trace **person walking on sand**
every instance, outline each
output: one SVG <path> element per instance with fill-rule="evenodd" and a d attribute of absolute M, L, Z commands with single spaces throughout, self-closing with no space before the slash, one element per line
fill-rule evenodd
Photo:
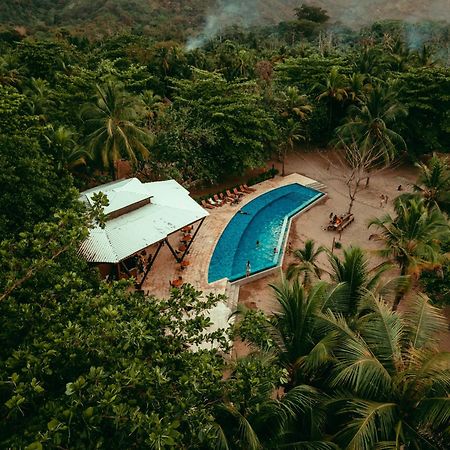
<path fill-rule="evenodd" d="M 251 272 L 251 266 L 250 261 L 247 261 L 246 266 L 246 277 L 250 277 L 249 276 Z"/>
<path fill-rule="evenodd" d="M 386 207 L 389 199 L 388 195 L 385 195 L 384 202 L 385 200 L 385 202 Z"/>
<path fill-rule="evenodd" d="M 385 198 L 384 194 L 381 194 L 380 197 L 380 207 L 381 209 L 384 205 Z"/>

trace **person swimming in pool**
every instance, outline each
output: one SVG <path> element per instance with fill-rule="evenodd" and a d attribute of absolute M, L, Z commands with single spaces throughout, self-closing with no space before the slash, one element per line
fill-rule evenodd
<path fill-rule="evenodd" d="M 250 261 L 247 261 L 246 266 L 246 277 L 250 277 L 249 276 L 251 272 L 251 266 Z"/>
<path fill-rule="evenodd" d="M 237 212 L 243 215 L 251 215 L 247 212 L 242 210 L 240 210 Z"/>

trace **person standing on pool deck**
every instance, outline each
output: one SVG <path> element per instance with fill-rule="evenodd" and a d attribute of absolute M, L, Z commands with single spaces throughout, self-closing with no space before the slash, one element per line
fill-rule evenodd
<path fill-rule="evenodd" d="M 248 277 L 250 275 L 251 271 L 251 266 L 250 261 L 247 261 L 246 266 L 246 277 Z"/>

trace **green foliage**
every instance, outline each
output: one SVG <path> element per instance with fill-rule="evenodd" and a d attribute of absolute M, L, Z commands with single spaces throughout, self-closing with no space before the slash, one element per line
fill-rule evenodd
<path fill-rule="evenodd" d="M 448 143 L 450 139 L 450 117 L 448 113 L 450 109 L 450 76 L 448 68 L 440 67 L 419 67 L 394 76 L 401 82 L 402 88 L 399 92 L 398 100 L 410 111 L 405 123 L 406 129 L 404 136 L 413 154 L 419 155 L 433 151 L 448 151 Z"/>
<path fill-rule="evenodd" d="M 146 161 L 149 155 L 148 148 L 153 138 L 144 128 L 139 126 L 140 104 L 139 100 L 123 91 L 120 85 L 110 82 L 103 86 L 97 86 L 97 94 L 92 103 L 86 104 L 83 113 L 85 120 L 86 128 L 89 133 L 86 139 L 87 147 L 100 163 L 102 168 L 111 169 L 115 177 L 115 165 L 122 157 L 130 160 L 135 167 L 139 159 Z"/>
<path fill-rule="evenodd" d="M 414 186 L 414 191 L 419 193 L 420 196 L 423 197 L 429 207 L 437 206 L 445 212 L 450 213 L 450 168 L 448 158 L 441 158 L 434 154 L 427 163 L 418 163 L 417 165 L 420 170 L 419 178 L 417 182 Z"/>
<path fill-rule="evenodd" d="M 65 171 L 55 172 L 52 160 L 44 154 L 36 140 L 22 136 L 10 136 L 0 135 L 0 162 L 2 169 L 0 176 L 0 189 L 2 193 L 0 200 L 0 227 L 2 238 L 18 235 L 22 231 L 31 229 L 37 223 L 51 216 L 52 211 L 64 207 L 69 207 L 74 198 L 74 193 L 70 189 L 73 181 Z"/>
<path fill-rule="evenodd" d="M 442 243 L 448 239 L 449 227 L 448 220 L 437 207 L 427 209 L 424 199 L 414 198 L 399 198 L 395 203 L 396 216 L 392 217 L 388 214 L 369 223 L 369 227 L 375 225 L 380 231 L 375 237 L 383 242 L 385 247 L 379 252 L 383 256 L 391 259 L 400 267 L 401 275 L 411 275 L 417 279 L 424 270 L 433 270 L 440 267 L 444 259 L 440 252 Z M 400 290 L 397 295 L 394 304 L 394 310 L 403 296 L 404 292 Z"/>
<path fill-rule="evenodd" d="M 326 22 L 329 18 L 327 11 L 322 8 L 313 6 L 306 4 L 302 4 L 299 8 L 295 8 L 296 17 L 300 20 L 307 20 L 318 23 L 322 23 Z"/>
<path fill-rule="evenodd" d="M 58 287 L 50 298 L 34 298 L 32 302 L 17 303 L 12 299 L 2 305 L 2 342 L 10 329 L 5 319 L 10 319 L 12 313 L 25 315 L 29 322 L 20 340 L 12 347 L 4 347 L 0 366 L 3 427 L 0 437 L 3 446 L 25 446 L 37 441 L 53 449 L 61 445 L 72 448 L 86 448 L 94 445 L 99 448 L 122 448 L 137 445 L 143 448 L 167 448 L 177 445 L 198 446 L 198 431 L 205 429 L 212 420 L 210 403 L 220 400 L 223 363 L 216 351 L 188 351 L 189 346 L 218 339 L 225 343 L 219 331 L 210 336 L 204 331 L 209 322 L 205 310 L 217 302 L 216 298 L 203 299 L 190 287 L 174 292 L 168 300 L 157 300 L 128 292 L 127 285 L 121 283 L 110 286 L 102 286 L 99 292 L 88 290 L 67 290 L 67 286 Z"/>
<path fill-rule="evenodd" d="M 277 139 L 277 131 L 272 116 L 264 107 L 261 96 L 257 93 L 256 84 L 239 82 L 227 83 L 224 78 L 219 75 L 197 70 L 192 80 L 174 80 L 176 95 L 173 107 L 186 108 L 192 112 L 202 125 L 214 130 L 216 139 L 214 145 L 209 150 L 208 160 L 217 165 L 221 169 L 217 176 L 228 174 L 239 174 L 248 168 L 253 168 L 262 165 L 269 153 L 267 147 Z"/>
<path fill-rule="evenodd" d="M 1 134 L 12 134 L 21 133 L 30 127 L 38 123 L 37 117 L 30 115 L 26 104 L 26 97 L 18 92 L 16 88 L 0 84 L 0 126 Z"/>

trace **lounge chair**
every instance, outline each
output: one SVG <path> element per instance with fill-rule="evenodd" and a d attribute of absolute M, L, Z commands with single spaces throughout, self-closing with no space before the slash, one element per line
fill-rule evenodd
<path fill-rule="evenodd" d="M 227 196 L 232 199 L 236 199 L 234 198 L 238 195 L 231 193 L 229 189 L 227 189 L 226 192 Z"/>
<path fill-rule="evenodd" d="M 204 200 L 201 201 L 203 207 L 207 209 L 214 209 L 214 206 L 208 203 Z"/>
<path fill-rule="evenodd" d="M 247 186 L 247 184 L 244 184 L 243 186 L 245 190 L 247 190 L 251 192 L 255 192 L 257 190 L 253 188 Z"/>
<path fill-rule="evenodd" d="M 207 199 L 207 202 L 214 206 L 221 206 L 210 197 L 210 198 Z"/>
<path fill-rule="evenodd" d="M 214 201 L 219 205 L 217 206 L 222 206 L 224 203 L 224 201 L 220 199 L 218 195 L 216 193 L 213 197 Z"/>
<path fill-rule="evenodd" d="M 241 184 L 239 188 L 241 190 L 239 191 L 249 194 L 253 191 L 251 191 L 247 189 L 242 185 Z"/>
<path fill-rule="evenodd" d="M 245 194 L 242 192 L 237 190 L 239 189 L 235 188 L 234 187 L 233 192 L 236 196 L 242 196 Z"/>
<path fill-rule="evenodd" d="M 219 198 L 224 202 L 222 203 L 227 203 L 227 202 L 231 203 L 233 200 L 233 198 L 229 196 L 225 196 L 222 192 L 219 194 Z"/>

